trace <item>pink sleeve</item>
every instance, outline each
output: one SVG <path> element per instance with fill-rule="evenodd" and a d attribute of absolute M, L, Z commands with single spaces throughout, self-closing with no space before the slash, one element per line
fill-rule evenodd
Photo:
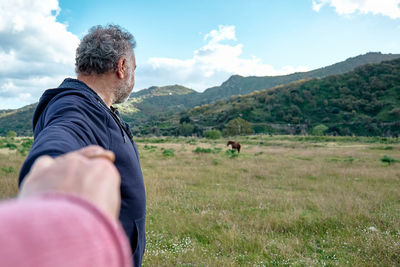
<path fill-rule="evenodd" d="M 120 225 L 110 219 L 89 202 L 77 197 L 56 193 L 49 193 L 38 197 L 21 200 L 10 200 L 0 205 L 0 262 L 1 266 L 27 267 L 32 266 L 52 267 L 91 266 L 105 267 L 120 266 L 133 266 L 130 248 L 124 232 Z"/>

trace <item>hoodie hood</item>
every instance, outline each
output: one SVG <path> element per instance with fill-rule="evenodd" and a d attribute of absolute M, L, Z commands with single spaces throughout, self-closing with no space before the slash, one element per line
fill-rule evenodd
<path fill-rule="evenodd" d="M 103 101 L 97 94 L 97 93 L 81 81 L 71 78 L 66 78 L 60 85 L 58 88 L 50 89 L 46 90 L 43 94 L 40 99 L 37 107 L 34 114 L 32 123 L 33 127 L 33 132 L 34 132 L 37 124 L 40 117 L 43 112 L 47 107 L 52 100 L 64 95 L 73 94 L 87 95 L 89 94 L 96 97 L 97 100 L 100 101 L 105 105 Z"/>

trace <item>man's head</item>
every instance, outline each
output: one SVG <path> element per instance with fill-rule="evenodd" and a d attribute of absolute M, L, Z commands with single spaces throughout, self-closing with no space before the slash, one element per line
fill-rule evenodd
<path fill-rule="evenodd" d="M 76 51 L 76 73 L 79 75 L 100 75 L 114 73 L 117 79 L 114 90 L 114 103 L 122 103 L 127 99 L 133 88 L 134 84 L 134 72 L 136 65 L 133 49 L 136 45 L 133 35 L 116 25 L 109 25 L 105 27 L 99 25 L 91 28 L 86 36 L 82 40 Z"/>

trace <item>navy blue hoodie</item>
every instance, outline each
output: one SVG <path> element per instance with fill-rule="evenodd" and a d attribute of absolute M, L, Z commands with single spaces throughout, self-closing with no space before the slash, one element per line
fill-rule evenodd
<path fill-rule="evenodd" d="M 116 157 L 115 164 L 121 176 L 121 209 L 119 218 L 130 241 L 133 253 L 135 266 L 140 266 L 145 247 L 145 225 L 146 203 L 145 189 L 136 145 L 133 140 L 130 128 L 120 117 L 116 110 L 108 108 L 101 98 L 94 91 L 81 81 L 68 78 L 58 88 L 46 90 L 40 99 L 33 118 L 34 142 L 27 158 L 22 167 L 19 178 L 20 184 L 36 159 L 44 154 L 55 157 L 71 151 L 77 150 L 88 145 L 95 144 L 114 152 Z"/>

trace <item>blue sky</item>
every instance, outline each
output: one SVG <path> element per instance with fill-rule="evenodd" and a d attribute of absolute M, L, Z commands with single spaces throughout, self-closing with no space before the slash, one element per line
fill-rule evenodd
<path fill-rule="evenodd" d="M 137 64 L 135 91 L 154 85 L 160 86 L 174 84 L 180 84 L 199 91 L 221 84 L 233 74 L 261 76 L 287 74 L 297 71 L 305 71 L 329 65 L 371 51 L 379 51 L 383 53 L 400 53 L 400 0 L 224 0 L 170 0 L 124 1 L 83 0 L 79 1 L 65 0 L 19 0 L 0 3 L 0 60 L 3 64 L 0 68 L 0 109 L 17 108 L 37 101 L 45 89 L 58 86 L 65 77 L 74 77 L 74 53 L 80 39 L 92 25 L 113 23 L 118 24 L 130 31 L 137 40 L 136 56 Z"/>

